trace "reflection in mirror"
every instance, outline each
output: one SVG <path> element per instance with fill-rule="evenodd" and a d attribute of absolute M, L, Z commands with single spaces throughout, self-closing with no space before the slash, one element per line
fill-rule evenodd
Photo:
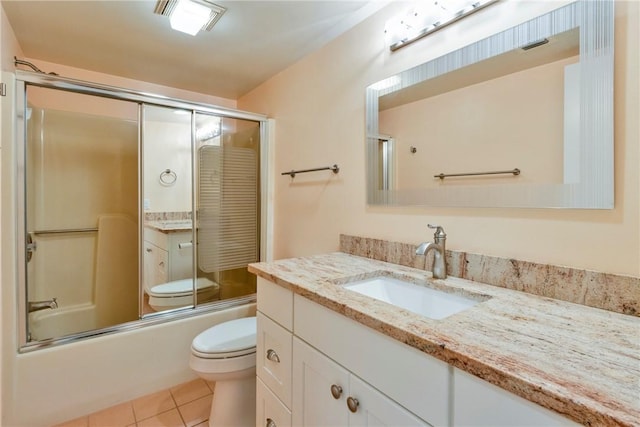
<path fill-rule="evenodd" d="M 142 310 L 143 314 L 194 306 L 193 290 L 192 199 L 192 173 L 191 112 L 172 108 L 143 105 L 143 168 L 144 172 L 143 189 L 144 224 L 143 239 Z"/>
<path fill-rule="evenodd" d="M 197 305 L 249 295 L 256 292 L 256 278 L 246 270 L 248 264 L 259 260 L 259 208 L 260 126 L 258 122 L 231 118 L 224 118 L 196 113 L 196 129 L 197 189 L 197 264 L 198 284 Z"/>
<path fill-rule="evenodd" d="M 579 72 L 579 31 L 575 29 L 547 39 L 547 43 L 529 50 L 518 49 L 449 73 L 445 78 L 434 78 L 408 91 L 399 91 L 380 98 L 379 129 L 382 134 L 393 135 L 397 145 L 397 162 L 403 166 L 397 169 L 395 190 L 460 185 L 484 185 L 491 183 L 514 185 L 525 183 L 563 183 L 563 149 L 565 145 L 575 146 L 578 141 L 564 137 L 564 130 L 568 130 L 573 123 L 569 121 L 575 114 L 565 114 L 565 110 L 579 111 L 579 87 L 570 84 L 578 80 L 574 75 Z M 433 179 L 438 174 L 473 172 L 479 170 L 496 171 L 517 168 L 524 172 L 516 177 L 512 174 L 479 176 L 473 179 L 461 178 Z M 407 98 L 419 96 L 416 101 L 406 103 Z"/>
<path fill-rule="evenodd" d="M 577 2 L 377 83 L 367 88 L 368 201 L 372 204 L 414 205 L 609 208 L 613 207 L 612 60 L 612 1 Z M 383 148 L 382 141 L 392 140 L 395 146 L 391 156 Z M 521 173 L 474 175 L 480 172 L 511 171 L 517 168 Z M 469 174 L 473 175 L 439 178 L 441 174 Z M 584 17 L 590 14 L 596 18 L 590 21 Z"/>
<path fill-rule="evenodd" d="M 138 267 L 138 194 L 137 187 L 138 153 L 137 104 L 30 85 L 26 85 L 27 105 L 25 111 L 25 174 L 26 268 L 27 341 L 39 341 L 107 327 L 138 319 Z"/>

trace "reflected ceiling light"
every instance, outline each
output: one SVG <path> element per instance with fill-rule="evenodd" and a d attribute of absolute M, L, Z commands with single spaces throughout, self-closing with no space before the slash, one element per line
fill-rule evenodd
<path fill-rule="evenodd" d="M 400 84 L 401 80 L 399 76 L 395 75 L 390 77 L 371 85 L 370 87 L 378 91 L 380 91 L 384 89 L 390 88 Z"/>
<path fill-rule="evenodd" d="M 222 131 L 221 126 L 221 120 L 212 119 L 200 126 L 196 130 L 196 140 L 201 143 L 208 141 L 220 135 Z"/>
<path fill-rule="evenodd" d="M 385 26 L 385 34 L 390 50 L 394 51 L 481 9 L 497 1 L 497 0 L 430 0 L 426 2 L 421 1 L 414 7 L 401 16 L 388 20 Z"/>
<path fill-rule="evenodd" d="M 154 13 L 169 17 L 171 27 L 175 30 L 183 32 L 192 35 L 196 35 L 199 31 L 204 30 L 209 31 L 225 12 L 225 8 L 209 2 L 205 0 L 158 0 Z"/>

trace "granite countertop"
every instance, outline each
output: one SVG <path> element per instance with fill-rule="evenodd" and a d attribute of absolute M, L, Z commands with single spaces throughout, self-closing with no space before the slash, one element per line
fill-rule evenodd
<path fill-rule="evenodd" d="M 145 227 L 164 233 L 180 232 L 192 230 L 192 220 L 159 220 L 157 221 L 145 221 Z"/>
<path fill-rule="evenodd" d="M 452 277 L 442 280 L 432 279 L 430 272 L 341 253 L 321 255 L 250 264 L 249 271 L 363 324 L 502 388 L 586 425 L 599 426 L 640 426 L 640 318 Z M 382 273 L 418 283 L 428 281 L 430 287 L 468 296 L 475 296 L 484 301 L 466 310 L 441 320 L 433 320 L 390 305 L 345 289 L 340 284 L 375 276 Z"/>

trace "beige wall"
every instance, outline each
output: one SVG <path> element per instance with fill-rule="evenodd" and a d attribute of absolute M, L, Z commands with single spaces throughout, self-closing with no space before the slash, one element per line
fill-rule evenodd
<path fill-rule="evenodd" d="M 615 137 L 616 197 L 615 210 L 576 210 L 444 208 L 395 208 L 367 206 L 365 197 L 364 94 L 366 86 L 391 75 L 523 21 L 549 9 L 561 6 L 561 2 L 507 0 L 494 5 L 394 53 L 390 53 L 384 44 L 382 31 L 385 21 L 401 8 L 398 4 L 392 4 L 330 44 L 277 75 L 238 101 L 240 109 L 263 111 L 278 121 L 275 139 L 275 191 L 274 258 L 281 258 L 338 250 L 338 235 L 343 233 L 415 243 L 433 238 L 427 223 L 441 223 L 448 235 L 448 247 L 452 249 L 636 276 L 640 276 L 639 145 L 640 136 L 638 74 L 640 3 L 616 1 Z M 341 167 L 337 177 L 328 172 L 299 175 L 293 180 L 279 173 L 290 169 L 326 166 L 335 163 Z"/>

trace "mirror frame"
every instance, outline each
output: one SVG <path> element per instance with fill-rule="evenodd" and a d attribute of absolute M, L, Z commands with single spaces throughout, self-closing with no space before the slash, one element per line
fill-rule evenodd
<path fill-rule="evenodd" d="M 385 79 L 366 88 L 366 158 L 367 204 L 372 205 L 401 206 L 494 207 L 608 209 L 614 208 L 614 145 L 613 122 L 614 30 L 614 0 L 579 0 L 511 28 Z M 580 28 L 580 136 L 580 179 L 579 183 L 453 186 L 442 188 L 435 187 L 400 190 L 385 190 L 378 187 L 381 177 L 380 167 L 378 118 L 379 98 L 475 63 L 575 28 Z M 390 86 L 382 88 L 384 81 L 395 82 Z"/>

